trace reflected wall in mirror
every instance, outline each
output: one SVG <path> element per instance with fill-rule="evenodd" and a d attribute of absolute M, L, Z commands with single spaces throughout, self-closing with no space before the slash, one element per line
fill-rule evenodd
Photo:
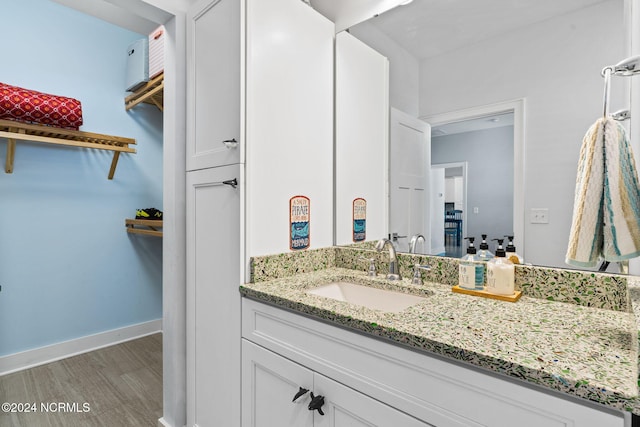
<path fill-rule="evenodd" d="M 528 263 L 545 266 L 568 267 L 564 262 L 571 222 L 577 165 L 582 139 L 587 129 L 602 113 L 603 80 L 600 73 L 604 66 L 616 63 L 630 54 L 630 2 L 623 0 L 512 1 L 496 0 L 477 2 L 473 0 L 415 0 L 410 4 L 396 8 L 351 28 L 350 33 L 388 58 L 390 73 L 389 106 L 429 123 L 437 129 L 444 117 L 463 117 L 463 111 L 477 111 L 492 105 L 514 102 L 522 102 L 522 122 L 514 124 L 514 132 L 522 131 L 522 144 L 514 146 L 514 161 L 520 154 L 523 167 L 514 166 L 511 178 L 516 184 L 511 203 L 514 225 L 511 231 L 507 225 L 493 232 L 492 239 L 515 231 L 518 250 Z M 466 213 L 469 234 L 479 232 L 471 229 L 472 215 L 480 223 L 507 223 L 493 212 L 471 202 L 476 195 L 467 194 Z M 630 78 L 613 78 L 610 111 L 629 107 Z M 534 209 L 548 209 L 548 224 L 532 223 L 530 215 Z M 489 190 L 484 197 L 494 207 L 509 204 L 508 200 L 490 200 Z M 451 163 L 468 161 L 461 157 L 448 157 L 441 162 Z M 337 180 L 336 187 L 346 184 Z M 517 223 L 523 224 L 519 233 Z"/>

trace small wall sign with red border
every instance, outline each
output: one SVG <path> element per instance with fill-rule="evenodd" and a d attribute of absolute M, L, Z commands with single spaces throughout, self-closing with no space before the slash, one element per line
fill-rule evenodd
<path fill-rule="evenodd" d="M 310 198 L 299 195 L 291 198 L 289 203 L 290 219 L 290 250 L 301 250 L 309 248 L 310 244 Z"/>
<path fill-rule="evenodd" d="M 361 198 L 355 198 L 353 202 L 352 214 L 353 222 L 352 238 L 354 242 L 358 242 L 365 241 L 366 237 L 366 207 L 367 203 L 365 199 Z"/>

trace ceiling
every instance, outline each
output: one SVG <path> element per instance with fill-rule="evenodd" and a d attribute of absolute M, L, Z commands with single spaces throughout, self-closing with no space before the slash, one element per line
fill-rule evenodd
<path fill-rule="evenodd" d="M 438 55 L 474 43 L 505 35 L 514 30 L 546 20 L 558 15 L 565 14 L 607 0 L 432 0 L 415 0 L 408 5 L 400 6 L 367 21 L 375 26 L 419 60 Z"/>
<path fill-rule="evenodd" d="M 120 0 L 51 0 L 57 3 L 103 20 L 110 23 L 129 30 L 143 35 L 147 35 L 154 31 L 159 25 L 168 21 L 173 16 L 161 9 L 142 1 Z M 179 9 L 184 8 L 185 3 L 190 0 L 167 0 L 166 3 L 170 3 Z"/>

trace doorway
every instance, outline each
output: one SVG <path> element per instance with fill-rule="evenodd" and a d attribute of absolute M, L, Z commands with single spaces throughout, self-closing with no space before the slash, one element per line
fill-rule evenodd
<path fill-rule="evenodd" d="M 489 239 L 504 238 L 505 234 L 515 235 L 516 245 L 520 248 L 524 248 L 524 100 L 520 99 L 421 118 L 432 125 L 432 164 L 468 161 L 467 180 L 465 235 L 480 239 L 481 234 L 487 234 Z M 461 141 L 471 136 L 476 143 Z M 449 154 L 444 155 L 439 150 Z M 503 142 L 497 143 L 498 138 Z"/>
<path fill-rule="evenodd" d="M 431 229 L 433 254 L 438 255 L 458 258 L 464 255 L 464 238 L 467 234 L 467 176 L 468 162 L 454 162 L 450 163 L 431 164 L 432 176 L 432 196 L 438 196 L 432 199 L 431 207 L 432 211 Z"/>

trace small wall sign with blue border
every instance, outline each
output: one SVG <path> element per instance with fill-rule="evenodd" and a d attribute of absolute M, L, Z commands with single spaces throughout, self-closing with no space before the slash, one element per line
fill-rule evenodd
<path fill-rule="evenodd" d="M 361 198 L 357 198 L 353 200 L 352 218 L 353 216 L 353 230 L 352 234 L 354 242 L 358 242 L 365 241 L 366 237 L 366 207 L 367 203 L 365 199 Z"/>
<path fill-rule="evenodd" d="M 310 244 L 310 198 L 299 195 L 291 198 L 289 203 L 290 217 L 290 250 L 301 250 L 309 248 Z"/>

